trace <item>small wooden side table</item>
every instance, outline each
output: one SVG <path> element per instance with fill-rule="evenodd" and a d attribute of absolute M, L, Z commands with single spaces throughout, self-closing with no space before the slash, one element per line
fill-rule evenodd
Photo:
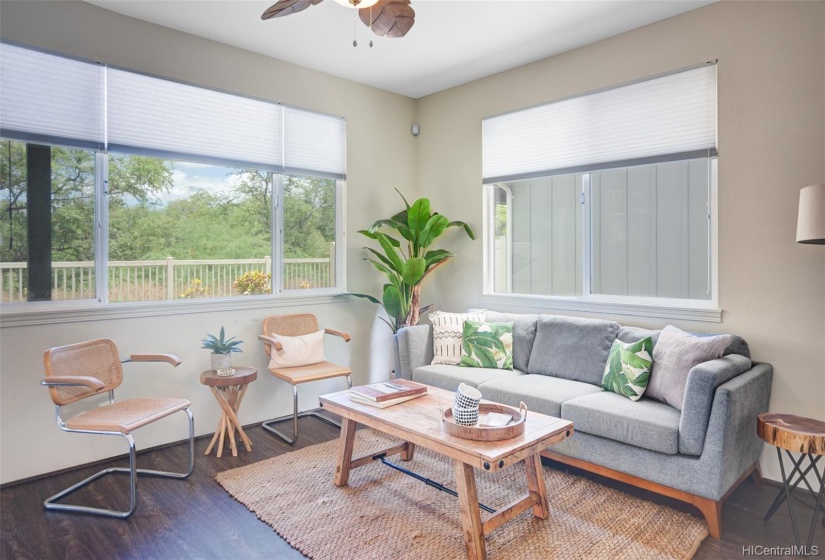
<path fill-rule="evenodd" d="M 817 496 L 813 516 L 806 547 L 811 548 L 817 519 L 820 509 L 825 513 L 822 502 L 825 489 L 825 468 L 821 475 L 816 465 L 825 453 L 825 422 L 809 418 L 788 414 L 765 413 L 758 416 L 757 425 L 757 433 L 763 440 L 776 448 L 784 485 L 763 519 L 768 521 L 783 501 L 787 501 L 796 544 L 801 546 L 791 501 L 791 493 L 800 483 L 804 483 L 810 492 Z M 784 449 L 793 466 L 792 471 L 786 476 L 781 449 Z M 812 470 L 819 484 L 818 492 L 814 491 L 805 476 Z M 800 454 L 798 460 L 793 458 L 792 451 Z M 803 471 L 803 462 L 807 458 L 809 464 Z M 794 475 L 799 477 L 794 481 Z"/>
<path fill-rule="evenodd" d="M 205 453 L 208 456 L 217 440 L 217 457 L 221 458 L 226 437 L 228 438 L 232 455 L 237 457 L 237 446 L 235 436 L 236 430 L 247 451 L 251 451 L 251 442 L 245 433 L 237 417 L 237 413 L 249 384 L 257 378 L 257 370 L 249 367 L 235 367 L 235 375 L 224 377 L 218 376 L 215 370 L 205 370 L 200 375 L 200 382 L 210 388 L 222 410 L 222 415 L 215 433 Z"/>

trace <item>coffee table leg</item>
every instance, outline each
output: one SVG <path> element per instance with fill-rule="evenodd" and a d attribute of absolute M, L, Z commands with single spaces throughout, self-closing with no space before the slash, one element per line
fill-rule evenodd
<path fill-rule="evenodd" d="M 351 463 L 354 444 L 354 439 L 356 428 L 356 421 L 346 418 L 342 418 L 340 436 L 338 446 L 337 463 L 334 480 L 335 486 L 343 486 L 347 484 L 351 468 Z"/>
<path fill-rule="evenodd" d="M 486 560 L 486 549 L 484 539 L 484 534 L 481 520 L 473 467 L 462 462 L 454 459 L 453 463 L 457 486 L 458 497 L 464 537 L 468 560 Z"/>
<path fill-rule="evenodd" d="M 400 452 L 400 458 L 404 461 L 409 461 L 413 459 L 415 448 L 415 444 L 406 441 L 404 449 Z"/>
<path fill-rule="evenodd" d="M 534 516 L 545 520 L 549 515 L 545 480 L 542 471 L 540 455 L 536 454 L 531 457 L 526 458 L 524 462 L 527 476 L 528 490 L 532 498 L 538 501 L 532 506 Z"/>

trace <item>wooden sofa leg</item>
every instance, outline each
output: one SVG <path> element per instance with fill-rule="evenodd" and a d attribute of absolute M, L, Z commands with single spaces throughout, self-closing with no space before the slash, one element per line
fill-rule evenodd
<path fill-rule="evenodd" d="M 701 512 L 705 518 L 708 527 L 709 533 L 712 538 L 721 539 L 721 513 L 723 502 L 700 497 L 696 496 L 693 503 Z"/>
<path fill-rule="evenodd" d="M 754 482 L 759 485 L 764 485 L 764 479 L 762 474 L 760 462 L 756 461 L 753 466 L 753 472 L 750 474 Z"/>

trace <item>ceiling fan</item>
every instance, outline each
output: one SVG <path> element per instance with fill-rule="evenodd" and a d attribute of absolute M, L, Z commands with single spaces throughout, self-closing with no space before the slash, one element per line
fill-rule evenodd
<path fill-rule="evenodd" d="M 358 14 L 362 22 L 369 27 L 376 35 L 396 38 L 405 36 L 414 24 L 415 12 L 410 6 L 410 0 L 333 0 L 338 4 L 350 8 L 358 9 Z M 261 15 L 262 20 L 289 15 L 304 10 L 310 6 L 318 4 L 324 0 L 279 0 Z"/>

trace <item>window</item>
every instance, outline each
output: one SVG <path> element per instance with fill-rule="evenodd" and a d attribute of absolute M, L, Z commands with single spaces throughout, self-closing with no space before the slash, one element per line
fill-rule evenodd
<path fill-rule="evenodd" d="M 0 239 L 0 291 L 3 302 L 91 299 L 96 297 L 94 228 L 95 216 L 95 154 L 79 148 L 54 147 L 4 140 L 0 142 Z"/>
<path fill-rule="evenodd" d="M 708 309 L 716 306 L 714 214 L 717 167 L 716 149 L 715 64 L 484 120 L 484 162 L 487 242 L 486 293 L 527 296 L 581 310 L 594 310 L 602 302 Z"/>
<path fill-rule="evenodd" d="M 0 133 L 3 152 L 0 182 L 0 290 L 3 302 L 80 299 L 125 302 L 237 297 L 312 290 L 341 291 L 340 243 L 343 182 L 345 178 L 345 123 L 343 119 L 125 71 L 0 43 Z"/>

